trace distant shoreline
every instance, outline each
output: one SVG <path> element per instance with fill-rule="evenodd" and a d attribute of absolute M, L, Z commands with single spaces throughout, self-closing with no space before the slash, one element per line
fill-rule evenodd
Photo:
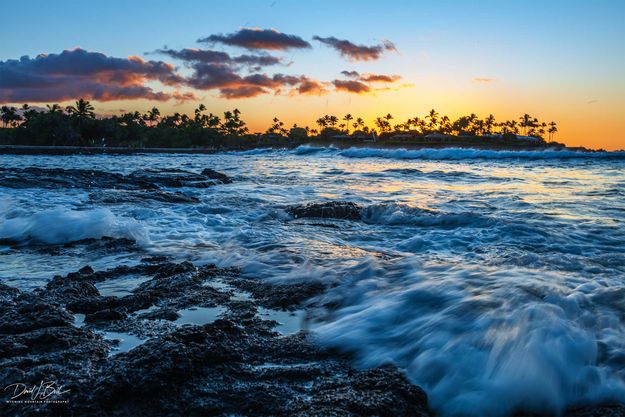
<path fill-rule="evenodd" d="M 148 147 L 144 148 L 124 147 L 68 146 L 46 146 L 0 145 L 0 155 L 89 155 L 104 154 L 121 155 L 155 153 L 170 154 L 212 154 L 220 152 L 232 152 L 266 148 L 273 149 L 293 149 L 303 145 L 324 147 L 333 146 L 340 149 L 345 149 L 354 147 L 363 148 L 392 149 L 436 149 L 451 148 L 482 149 L 500 151 L 534 151 L 543 150 L 589 152 L 590 153 L 600 151 L 579 147 L 557 147 L 546 145 L 522 146 L 503 146 L 490 144 L 436 143 L 430 143 L 426 144 L 418 143 L 360 142 L 349 142 L 325 141 L 292 142 L 265 144 L 250 143 L 249 145 L 213 147 L 209 148 L 164 148 Z"/>

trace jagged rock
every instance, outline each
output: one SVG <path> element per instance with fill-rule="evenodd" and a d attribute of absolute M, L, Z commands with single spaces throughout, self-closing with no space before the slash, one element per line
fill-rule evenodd
<path fill-rule="evenodd" d="M 94 193 L 89 196 L 92 203 L 107 204 L 115 204 L 130 203 L 139 204 L 148 201 L 155 201 L 167 203 L 173 203 L 194 204 L 201 201 L 195 197 L 178 192 L 175 193 L 157 190 L 142 190 L 136 191 L 114 190 L 108 190 L 103 192 Z"/>
<path fill-rule="evenodd" d="M 214 179 L 218 180 L 225 184 L 233 183 L 232 182 L 232 181 L 228 176 L 224 174 L 208 168 L 202 171 L 201 174 L 207 177 L 207 178 Z"/>
<path fill-rule="evenodd" d="M 305 205 L 301 205 L 289 207 L 286 211 L 295 218 L 320 218 L 337 219 L 360 220 L 361 216 L 361 207 L 352 202 L 328 202 L 326 203 L 314 203 Z"/>
<path fill-rule="evenodd" d="M 145 169 L 132 172 L 128 177 L 135 180 L 148 182 L 159 186 L 179 188 L 180 187 L 206 188 L 216 184 L 211 178 L 205 175 L 177 169 L 164 169 L 160 170 L 152 169 Z"/>

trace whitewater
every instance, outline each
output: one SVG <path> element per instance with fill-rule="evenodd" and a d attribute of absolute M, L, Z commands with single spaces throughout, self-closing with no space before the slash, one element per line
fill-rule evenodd
<path fill-rule="evenodd" d="M 431 407 L 441 416 L 507 416 L 519 410 L 557 415 L 577 405 L 625 402 L 625 152 L 509 151 L 458 149 L 381 149 L 302 146 L 296 149 L 260 149 L 204 155 L 151 154 L 147 155 L 0 156 L 1 167 L 80 168 L 127 174 L 139 168 L 176 168 L 199 173 L 207 167 L 227 174 L 234 182 L 201 189 L 176 189 L 200 200 L 199 204 L 174 204 L 157 201 L 119 204 L 97 203 L 86 189 L 39 187 L 14 189 L 0 186 L 0 241 L 19 242 L 0 246 L 0 279 L 27 291 L 44 284 L 56 274 L 65 274 L 89 264 L 96 270 L 137 262 L 146 255 L 168 255 L 180 260 L 239 267 L 247 277 L 284 283 L 318 280 L 331 288 L 308 302 L 302 325 L 318 343 L 353 353 L 358 367 L 366 368 L 392 362 L 427 393 Z M 361 220 L 295 219 L 286 212 L 289 205 L 345 200 L 362 206 Z M 39 249 L 103 236 L 132 239 L 141 248 L 102 255 L 80 251 L 55 251 Z"/>

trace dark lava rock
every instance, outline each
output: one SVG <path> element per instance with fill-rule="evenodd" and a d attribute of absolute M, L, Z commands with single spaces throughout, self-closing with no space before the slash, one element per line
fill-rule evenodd
<path fill-rule="evenodd" d="M 228 282 L 236 288 L 250 293 L 258 304 L 265 307 L 277 309 L 292 310 L 302 305 L 307 300 L 324 292 L 328 287 L 318 282 L 302 282 L 290 284 L 275 284 L 253 279 L 237 278 Z"/>
<path fill-rule="evenodd" d="M 272 330 L 273 322 L 261 318 L 257 313 L 258 301 L 233 299 L 209 285 L 213 279 L 235 284 L 238 271 L 209 265 L 197 267 L 187 262 L 177 264 L 155 260 L 130 267 L 120 267 L 98 273 L 88 266 L 64 277 L 56 277 L 44 288 L 26 294 L 0 283 L 0 378 L 7 383 L 37 384 L 44 379 L 56 381 L 70 391 L 59 398 L 67 403 L 13 404 L 0 400 L 0 415 L 23 416 L 65 415 L 72 416 L 204 416 L 208 415 L 275 416 L 428 416 L 427 400 L 422 390 L 408 382 L 401 372 L 391 367 L 359 371 L 352 368 L 346 355 L 320 348 L 312 343 L 305 331 L 284 337 Z M 121 329 L 125 327 L 139 326 L 155 329 L 150 339 L 127 352 L 108 357 L 112 345 L 103 339 L 94 329 Z M 228 312 L 205 326 L 189 325 L 179 327 L 162 319 L 173 320 L 179 307 L 190 304 L 219 304 Z M 89 285 L 139 271 L 152 274 L 152 278 L 138 286 L 131 295 L 123 297 L 104 297 L 96 294 Z M 267 286 L 252 293 L 261 297 L 269 304 L 291 305 L 323 289 L 294 286 L 289 293 L 287 286 Z M 69 309 L 87 312 L 84 327 L 74 327 L 74 317 L 63 308 L 64 303 Z M 141 299 L 147 304 L 160 306 L 155 310 L 133 315 L 129 313 Z M 279 295 L 272 302 L 269 291 L 274 291 Z M 240 287 L 252 288 L 251 282 Z"/>
<path fill-rule="evenodd" d="M 105 189 L 153 189 L 158 187 L 154 185 L 139 179 L 131 179 L 121 174 L 108 172 L 97 170 L 75 169 L 46 168 L 26 167 L 28 168 L 0 168 L 0 186 L 12 188 L 64 188 Z"/>
<path fill-rule="evenodd" d="M 7 402 L 14 393 L 13 388 L 3 389 L 14 384 L 25 384 L 30 387 L 45 383 L 54 382 L 55 386 L 71 392 L 49 398 L 60 401 L 71 400 L 70 396 L 84 388 L 106 359 L 109 348 L 101 336 L 87 329 L 73 327 L 74 317 L 59 306 L 49 303 L 35 293 L 23 293 L 0 283 L 0 378 L 3 388 L 0 392 L 0 415 L 15 416 L 67 415 L 61 412 L 68 404 L 48 403 L 11 403 Z M 17 397 L 16 400 L 31 400 L 30 395 Z"/>
<path fill-rule="evenodd" d="M 151 169 L 145 169 L 132 172 L 129 176 L 130 179 L 153 183 L 159 186 L 170 187 L 183 187 L 206 188 L 218 184 L 208 176 L 178 169 L 165 169 L 161 170 Z M 214 173 L 219 174 L 215 170 Z"/>
<path fill-rule="evenodd" d="M 85 322 L 89 323 L 103 321 L 112 321 L 121 320 L 127 317 L 127 314 L 123 311 L 116 309 L 106 309 L 85 315 Z"/>
<path fill-rule="evenodd" d="M 128 190 L 157 190 L 161 187 L 186 187 L 205 188 L 220 183 L 229 183 L 230 179 L 224 174 L 206 168 L 202 174 L 176 169 L 151 169 L 139 170 L 127 175 L 96 170 L 26 167 L 28 168 L 0 168 L 0 186 L 12 188 L 66 188 Z M 154 200 L 170 198 L 163 194 L 153 193 L 135 194 L 136 198 L 143 196 Z"/>
<path fill-rule="evenodd" d="M 351 369 L 346 361 L 333 359 L 329 352 L 320 351 L 308 342 L 303 335 L 283 338 L 227 320 L 219 320 L 205 326 L 185 327 L 157 339 L 152 339 L 129 352 L 115 356 L 105 365 L 93 384 L 93 388 L 77 401 L 77 410 L 96 415 L 117 416 L 185 415 L 190 416 L 219 415 L 274 416 L 325 416 L 329 415 L 352 416 L 428 416 L 427 400 L 422 390 L 412 385 L 395 369 L 383 368 L 360 372 Z"/>
<path fill-rule="evenodd" d="M 200 173 L 208 178 L 218 180 L 225 184 L 227 184 L 232 183 L 231 179 L 226 175 L 211 169 L 206 168 Z"/>
<path fill-rule="evenodd" d="M 194 204 L 201 201 L 195 197 L 178 192 L 169 192 L 157 190 L 140 190 L 136 191 L 116 190 L 108 190 L 102 192 L 94 193 L 89 196 L 91 203 L 110 204 L 132 203 L 139 204 L 148 201 L 154 201 L 168 203 Z"/>
<path fill-rule="evenodd" d="M 152 311 L 145 313 L 139 315 L 138 318 L 142 319 L 157 320 L 163 320 L 174 321 L 178 319 L 181 315 L 173 308 L 169 307 L 170 308 L 163 308 Z"/>
<path fill-rule="evenodd" d="M 295 218 L 323 218 L 355 220 L 361 220 L 361 207 L 352 202 L 328 202 L 326 203 L 315 203 L 289 207 L 286 211 Z"/>

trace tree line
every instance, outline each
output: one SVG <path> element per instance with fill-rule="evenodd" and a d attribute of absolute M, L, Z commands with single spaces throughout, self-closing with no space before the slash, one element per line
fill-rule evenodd
<path fill-rule="evenodd" d="M 376 118 L 373 126 L 368 126 L 362 118 L 347 114 L 340 118 L 333 115 L 324 115 L 316 120 L 316 127 L 301 127 L 296 124 L 289 128 L 276 117 L 264 133 L 251 134 L 238 109 L 224 112 L 222 117 L 208 112 L 204 105 L 200 104 L 191 116 L 179 113 L 164 115 L 155 107 L 144 113 L 136 111 L 108 117 L 97 117 L 93 106 L 88 100 L 80 99 L 75 104 L 64 108 L 57 104 L 47 105 L 45 110 L 33 108 L 26 103 L 19 108 L 4 106 L 0 107 L 0 120 L 4 129 L 0 129 L 0 143 L 28 145 L 119 146 L 146 147 L 207 147 L 231 144 L 241 139 L 254 140 L 287 138 L 297 140 L 309 138 L 364 138 L 377 136 L 382 139 L 397 137 L 423 137 L 433 133 L 445 135 L 484 137 L 491 135 L 500 135 L 506 138 L 512 138 L 516 135 L 533 136 L 541 139 L 547 134 L 550 141 L 558 130 L 555 122 L 544 123 L 526 113 L 516 120 L 497 121 L 492 114 L 481 120 L 474 113 L 454 120 L 433 110 L 423 117 L 416 116 L 401 123 L 394 123 L 394 118 L 390 113 Z"/>

